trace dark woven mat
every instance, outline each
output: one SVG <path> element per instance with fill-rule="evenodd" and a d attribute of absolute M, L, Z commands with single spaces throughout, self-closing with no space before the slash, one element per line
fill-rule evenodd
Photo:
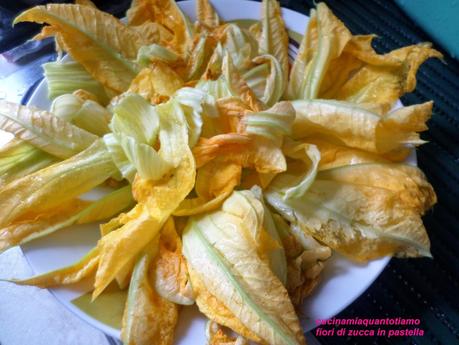
<path fill-rule="evenodd" d="M 343 318 L 352 318 L 399 317 L 420 318 L 422 322 L 421 326 L 425 332 L 424 337 L 383 338 L 347 337 L 318 337 L 322 344 L 436 344 L 449 345 L 459 344 L 459 265 L 458 250 L 459 212 L 457 208 L 459 195 L 459 64 L 445 53 L 445 61 L 430 60 L 422 66 L 417 76 L 418 82 L 416 91 L 403 97 L 402 102 L 407 105 L 435 100 L 433 119 L 429 122 L 430 131 L 422 136 L 430 142 L 418 149 L 419 165 L 434 186 L 440 201 L 424 219 L 425 224 L 431 238 L 433 259 L 392 260 L 386 269 L 369 289 L 349 307 L 336 317 Z M 380 0 L 324 0 L 334 12 L 347 25 L 354 34 L 376 33 L 379 37 L 375 42 L 375 48 L 382 53 L 399 47 L 424 41 L 432 41 L 392 1 Z M 118 0 L 114 1 L 95 1 L 99 6 L 117 14 L 123 13 L 130 0 Z M 282 5 L 307 15 L 313 4 L 313 0 L 281 1 Z M 21 30 L 17 37 L 7 38 L 3 36 L 3 50 L 14 43 L 19 44 L 24 34 Z M 3 0 L 2 6 L 15 1 Z"/>

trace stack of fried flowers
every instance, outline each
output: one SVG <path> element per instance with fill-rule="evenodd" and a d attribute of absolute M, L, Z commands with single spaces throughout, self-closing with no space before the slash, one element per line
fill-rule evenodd
<path fill-rule="evenodd" d="M 408 46 L 380 55 L 372 47 L 373 35 L 353 35 L 322 2 L 311 11 L 308 26 L 295 59 L 289 59 L 289 39 L 277 1 L 263 0 L 261 19 L 250 26 L 222 20 L 207 0 L 196 1 L 197 21 L 193 24 L 172 0 L 134 0 L 127 14 L 127 24 L 97 9 L 89 0 L 80 0 L 73 4 L 53 4 L 31 8 L 18 16 L 15 22 L 37 22 L 46 24 L 36 39 L 54 36 L 59 53 L 67 52 L 73 61 L 62 60 L 44 65 L 52 107 L 47 111 L 0 101 L 0 129 L 15 136 L 0 152 L 0 250 L 4 250 L 76 224 L 101 222 L 99 243 L 76 264 L 15 283 L 46 287 L 75 283 L 83 279 L 93 279 L 93 300 L 102 294 L 110 283 L 129 290 L 121 330 L 124 345 L 172 344 L 181 305 L 196 304 L 209 321 L 207 328 L 208 344 L 306 344 L 296 313 L 318 282 L 332 251 L 360 263 L 386 256 L 418 257 L 430 256 L 429 239 L 420 217 L 436 202 L 436 195 L 420 169 L 405 162 L 415 146 L 425 143 L 419 137 L 432 113 L 432 103 L 393 108 L 400 96 L 415 89 L 417 68 L 428 58 L 442 56 L 428 44 Z M 83 195 L 99 186 L 110 187 L 111 192 L 96 200 L 89 200 Z"/>

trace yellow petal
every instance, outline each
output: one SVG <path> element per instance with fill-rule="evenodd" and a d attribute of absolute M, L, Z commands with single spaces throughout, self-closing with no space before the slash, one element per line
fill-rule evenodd
<path fill-rule="evenodd" d="M 253 167 L 260 173 L 278 173 L 286 170 L 286 161 L 281 149 L 285 136 L 289 132 L 295 117 L 295 112 L 290 102 L 279 102 L 269 109 L 258 113 L 247 113 L 240 122 L 239 130 L 243 133 L 247 132 L 253 139 L 245 154 L 241 156 L 242 167 Z"/>
<path fill-rule="evenodd" d="M 156 22 L 173 34 L 172 39 L 164 43 L 170 48 L 174 50 L 180 55 L 185 56 L 191 46 L 192 40 L 191 26 L 187 19 L 175 2 L 174 0 L 137 0 L 132 2 L 131 6 L 127 13 L 129 25 L 139 25 L 146 22 Z"/>
<path fill-rule="evenodd" d="M 203 282 L 196 272 L 194 272 L 193 268 L 188 265 L 189 274 L 192 283 L 193 291 L 195 295 L 197 305 L 200 311 L 210 319 L 224 326 L 229 328 L 247 338 L 259 342 L 262 340 L 258 336 L 244 326 L 224 304 L 208 291 Z"/>
<path fill-rule="evenodd" d="M 239 184 L 242 170 L 240 164 L 228 163 L 221 159 L 215 159 L 205 165 L 197 170 L 196 186 L 195 186 L 197 198 L 185 199 L 174 213 L 175 216 L 185 216 L 194 215 L 214 210 L 221 206 L 223 202 L 232 192 L 235 187 Z"/>
<path fill-rule="evenodd" d="M 89 6 L 62 4 L 50 4 L 46 6 L 38 6 L 24 12 L 15 19 L 15 23 L 29 21 L 48 24 L 54 27 L 64 45 L 65 50 L 78 62 L 82 64 L 91 75 L 103 85 L 116 93 L 120 93 L 126 90 L 136 73 L 135 68 L 128 60 L 135 59 L 138 49 L 147 43 L 139 33 L 130 29 L 114 17 Z"/>
<path fill-rule="evenodd" d="M 144 180 L 137 177 L 134 182 L 133 187 L 134 198 L 140 203 L 134 209 L 125 216 L 125 225 L 116 230 L 109 233 L 100 240 L 98 245 L 101 251 L 101 258 L 97 272 L 93 297 L 96 298 L 128 263 L 150 242 L 157 236 L 163 225 L 172 213 L 193 188 L 195 171 L 194 159 L 188 149 L 178 168 L 173 172 L 173 176 L 169 179 L 158 181 Z"/>
<path fill-rule="evenodd" d="M 88 6 L 96 8 L 96 5 L 90 0 L 75 0 L 75 4 L 80 5 Z"/>
<path fill-rule="evenodd" d="M 301 98 L 300 91 L 304 88 L 305 76 L 308 71 L 308 67 L 315 49 L 313 47 L 314 43 L 317 42 L 317 12 L 313 9 L 311 9 L 309 17 L 309 22 L 305 34 L 301 43 L 296 57 L 291 68 L 287 88 L 287 99 L 296 99 Z"/>
<path fill-rule="evenodd" d="M 160 24 L 153 22 L 145 22 L 139 25 L 131 25 L 130 28 L 143 36 L 146 44 L 158 43 L 163 45 L 173 38 L 173 36 L 170 31 Z"/>
<path fill-rule="evenodd" d="M 178 317 L 178 307 L 173 303 L 166 300 L 159 296 L 150 283 L 148 274 L 152 259 L 152 255 L 145 253 L 137 262 L 131 280 L 125 309 L 122 324 L 121 339 L 125 345 L 173 345 L 174 332 Z"/>
<path fill-rule="evenodd" d="M 296 111 L 296 117 L 293 126 L 293 138 L 299 138 L 316 137 L 342 145 L 379 154 L 385 154 L 402 149 L 407 144 L 419 145 L 423 143 L 419 138 L 418 132 L 427 128 L 425 123 L 431 115 L 432 106 L 431 102 L 403 108 L 381 116 L 361 107 L 357 104 L 347 102 L 330 100 L 292 101 Z"/>
<path fill-rule="evenodd" d="M 2 100 L 0 103 L 0 129 L 8 132 L 14 134 L 16 138 L 23 140 L 48 153 L 59 158 L 64 159 L 68 158 L 82 151 L 90 146 L 99 138 L 97 136 L 66 121 L 56 116 L 49 112 L 38 109 L 32 106 L 24 106 Z"/>
<path fill-rule="evenodd" d="M 99 258 L 99 251 L 97 247 L 86 254 L 84 257 L 74 264 L 69 266 L 23 280 L 11 280 L 15 283 L 21 285 L 32 285 L 44 288 L 58 285 L 71 284 L 76 283 L 85 278 L 91 275 L 95 272 Z"/>
<path fill-rule="evenodd" d="M 206 336 L 208 345 L 248 345 L 248 341 L 240 335 L 235 336 L 231 336 L 225 333 L 222 327 L 213 321 L 209 320 L 206 326 Z"/>
<path fill-rule="evenodd" d="M 184 254 L 189 265 L 203 283 L 203 288 L 208 290 L 209 294 L 203 296 L 207 299 L 200 303 L 199 292 L 196 299 L 201 311 L 205 313 L 208 318 L 220 324 L 231 327 L 235 331 L 243 336 L 256 341 L 261 338 L 263 342 L 274 344 L 304 344 L 304 338 L 297 317 L 289 299 L 287 291 L 271 269 L 268 262 L 260 257 L 254 245 L 254 240 L 248 234 L 242 219 L 224 211 L 217 211 L 202 217 L 192 217 L 182 235 Z M 240 322 L 251 331 L 249 333 L 240 327 Z M 191 273 L 192 286 L 195 290 L 195 281 Z M 227 308 L 218 308 L 219 302 Z M 250 333 L 256 333 L 255 338 Z M 236 316 L 236 321 L 232 316 Z M 266 286 L 270 287 L 267 291 Z"/>
<path fill-rule="evenodd" d="M 280 100 L 285 89 L 286 83 L 281 66 L 275 57 L 268 55 L 261 55 L 252 60 L 252 61 L 256 66 L 244 73 L 243 77 L 246 81 L 248 85 L 253 91 L 259 100 L 260 100 L 268 107 L 272 106 Z"/>
<path fill-rule="evenodd" d="M 372 36 L 354 36 L 344 50 L 341 56 L 331 63 L 330 70 L 323 83 L 319 94 L 319 98 L 328 98 L 360 103 L 387 104 L 390 106 L 405 93 L 413 91 L 416 84 L 416 73 L 421 64 L 430 57 L 442 57 L 441 53 L 431 48 L 429 44 L 421 44 L 404 47 L 382 55 L 376 54 L 371 45 Z"/>
<path fill-rule="evenodd" d="M 418 104 L 398 109 L 386 114 L 378 127 L 376 131 L 378 148 L 380 152 L 389 152 L 401 148 L 394 143 L 418 145 L 425 143 L 426 142 L 420 139 L 419 133 L 428 129 L 426 123 L 430 118 L 432 114 L 432 110 L 433 102 L 431 101 L 422 104 Z"/>
<path fill-rule="evenodd" d="M 189 280 L 187 267 L 185 259 L 182 254 L 182 242 L 176 231 L 174 222 L 172 216 L 166 223 L 162 230 L 159 241 L 159 250 L 157 256 L 154 260 L 151 273 L 152 283 L 156 291 L 160 296 L 173 303 L 185 305 L 190 305 L 194 303 L 194 298 Z"/>
<path fill-rule="evenodd" d="M 436 202 L 436 197 L 432 187 L 418 168 L 401 164 L 371 164 L 367 163 L 340 167 L 319 172 L 315 181 L 307 192 L 299 199 L 286 201 L 274 190 L 268 191 L 267 198 L 270 204 L 288 220 L 321 242 L 356 261 L 365 261 L 388 255 L 393 255 L 414 257 L 419 256 L 429 256 L 429 240 L 420 216 Z"/>
<path fill-rule="evenodd" d="M 232 192 L 224 192 L 209 200 L 209 199 L 201 197 L 192 198 L 183 200 L 177 209 L 173 214 L 175 216 L 188 216 L 200 214 L 215 210 L 215 209 L 219 208 L 224 201 Z"/>
<path fill-rule="evenodd" d="M 208 162 L 219 156 L 228 155 L 236 155 L 244 150 L 251 140 L 247 135 L 232 133 L 228 133 L 215 136 L 209 139 L 201 138 L 193 149 L 193 154 L 196 161 L 196 165 L 198 168 L 204 166 Z"/>
<path fill-rule="evenodd" d="M 132 258 L 142 251 L 143 248 L 157 236 L 162 225 L 158 220 L 151 218 L 148 212 L 142 205 L 139 204 L 127 214 L 135 214 L 130 221 L 121 227 L 107 234 L 99 240 L 98 247 L 100 251 L 100 258 L 94 285 L 93 300 L 104 290 L 121 271 L 126 269 L 126 265 L 132 262 Z"/>
<path fill-rule="evenodd" d="M 326 263 L 325 261 L 330 257 L 332 253 L 330 248 L 321 244 L 310 235 L 304 233 L 301 229 L 294 225 L 291 228 L 284 219 L 277 214 L 273 214 L 273 219 L 280 235 L 286 253 L 288 269 L 287 280 L 286 286 L 293 304 L 298 307 L 302 305 L 304 300 L 314 289 L 320 280 L 322 271 Z"/>
<path fill-rule="evenodd" d="M 262 54 L 269 54 L 275 57 L 280 64 L 282 72 L 282 88 L 279 93 L 282 94 L 287 83 L 289 69 L 288 44 L 288 36 L 282 16 L 279 3 L 274 0 L 264 0 L 262 3 L 262 20 L 261 18 L 262 26 L 260 36 L 258 39 L 259 45 L 259 49 Z"/>
<path fill-rule="evenodd" d="M 156 106 L 160 119 L 160 153 L 174 168 L 170 173 L 159 180 L 144 179 L 136 175 L 132 187 L 134 199 L 138 202 L 137 206 L 108 227 L 115 229 L 119 222 L 124 225 L 108 233 L 99 241 L 98 246 L 100 248 L 101 256 L 94 286 L 93 298 L 96 298 L 120 272 L 126 270 L 126 266 L 136 258 L 145 247 L 155 239 L 166 221 L 193 188 L 195 180 L 195 162 L 188 144 L 188 137 L 187 124 L 183 112 L 175 111 L 175 100 Z"/>
<path fill-rule="evenodd" d="M 30 219 L 13 223 L 1 229 L 0 230 L 0 252 L 5 250 L 13 246 L 26 243 L 36 238 L 44 236 L 50 233 L 75 223 L 76 219 L 75 215 L 76 215 L 90 203 L 86 202 L 76 199 L 75 199 L 60 206 L 57 210 L 52 213 L 39 215 Z"/>
<path fill-rule="evenodd" d="M 386 54 L 377 54 L 370 43 L 375 35 L 360 35 L 352 36 L 350 32 L 339 19 L 335 17 L 324 3 L 320 3 L 311 11 L 309 24 L 291 71 L 287 96 L 291 99 L 312 99 L 317 98 L 343 100 L 355 103 L 373 103 L 387 106 L 386 111 L 394 104 L 397 99 L 405 93 L 413 90 L 416 83 L 415 75 L 420 65 L 427 59 L 431 57 L 442 57 L 441 53 L 431 48 L 429 44 L 421 44 L 410 46 L 395 50 Z"/>
<path fill-rule="evenodd" d="M 390 157 L 386 158 L 382 156 L 357 149 L 339 145 L 316 138 L 309 138 L 303 141 L 313 144 L 319 149 L 321 157 L 319 165 L 319 171 L 347 165 L 366 163 L 390 163 Z"/>
<path fill-rule="evenodd" d="M 139 94 L 154 104 L 160 103 L 175 93 L 184 83 L 180 76 L 175 73 L 174 70 L 164 63 L 157 61 L 151 64 L 149 68 L 144 68 L 132 81 L 128 91 Z"/>
<path fill-rule="evenodd" d="M 311 11 L 311 20 L 308 26 L 306 34 L 301 44 L 300 49 L 291 71 L 288 95 L 290 99 L 311 99 L 318 98 L 320 89 L 324 79 L 331 67 L 331 63 L 340 56 L 344 48 L 352 36 L 350 32 L 344 25 L 330 10 L 325 3 L 318 3 L 315 11 Z"/>
<path fill-rule="evenodd" d="M 220 24 L 220 19 L 217 13 L 211 4 L 208 0 L 197 0 L 196 3 L 196 15 L 198 22 L 206 27 L 206 28 L 211 29 L 218 27 Z"/>
<path fill-rule="evenodd" d="M 195 80 L 200 79 L 205 72 L 208 67 L 209 63 L 212 56 L 217 42 L 210 36 L 206 34 L 200 34 L 202 36 L 196 37 L 190 56 L 188 60 L 188 67 L 187 80 Z"/>
<path fill-rule="evenodd" d="M 237 132 L 239 127 L 240 121 L 246 114 L 250 112 L 249 106 L 245 104 L 242 100 L 235 97 L 229 97 L 225 98 L 217 99 L 217 107 L 220 114 L 220 122 L 224 123 L 221 130 L 224 132 Z"/>
<path fill-rule="evenodd" d="M 238 184 L 240 179 L 241 169 L 240 165 L 236 164 L 225 164 L 223 160 L 216 159 L 197 170 L 196 186 L 195 186 L 197 195 L 206 198 L 212 198 L 224 192 L 232 190 Z"/>
<path fill-rule="evenodd" d="M 92 146 L 71 158 L 55 164 L 12 182 L 0 190 L 0 222 L 1 226 L 25 219 L 30 219 L 34 216 L 49 212 L 59 207 L 62 203 L 89 191 L 103 182 L 117 171 L 110 155 L 101 141 L 96 141 Z"/>
<path fill-rule="evenodd" d="M 229 85 L 233 94 L 238 96 L 252 111 L 262 111 L 263 106 L 259 100 L 258 100 L 253 92 L 242 77 L 234 65 L 230 55 L 227 53 L 223 58 L 222 69 L 226 79 L 229 83 Z"/>

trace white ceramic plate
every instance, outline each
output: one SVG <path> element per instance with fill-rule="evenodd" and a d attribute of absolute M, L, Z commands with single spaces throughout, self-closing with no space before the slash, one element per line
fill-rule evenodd
<path fill-rule="evenodd" d="M 305 331 L 313 329 L 315 320 L 333 317 L 360 296 L 372 283 L 388 263 L 389 258 L 384 258 L 362 265 L 355 264 L 335 254 L 327 263 L 323 273 L 321 282 L 314 292 L 307 300 L 302 309 L 302 314 L 306 317 L 301 320 Z M 85 225 L 68 228 L 22 247 L 23 252 L 35 273 L 40 274 L 72 263 L 79 259 L 95 245 L 98 239 L 99 233 L 97 225 Z M 199 314 L 197 307 L 184 307 L 181 312 L 176 339 L 176 343 L 182 345 L 205 344 L 205 318 Z M 70 302 L 85 292 L 88 287 L 82 284 L 68 288 L 59 288 L 50 290 L 59 301 L 81 318 L 109 335 L 119 338 L 120 331 L 96 320 L 83 312 Z M 240 0 L 211 0 L 223 20 L 250 19 L 260 19 L 260 3 Z M 288 29 L 303 34 L 309 19 L 304 15 L 284 8 L 282 13 Z M 45 109 L 49 109 L 50 103 L 47 96 L 47 81 L 43 81 L 30 98 L 29 104 Z M 184 1 L 178 3 L 181 9 L 194 20 L 194 1 Z"/>

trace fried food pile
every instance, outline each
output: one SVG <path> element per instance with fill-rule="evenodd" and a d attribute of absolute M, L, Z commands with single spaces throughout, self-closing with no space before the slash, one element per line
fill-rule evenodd
<path fill-rule="evenodd" d="M 420 169 L 404 162 L 415 146 L 425 143 L 420 137 L 432 112 L 432 102 L 393 109 L 400 96 L 415 89 L 417 69 L 426 59 L 442 55 L 425 43 L 397 49 L 386 54 L 377 54 L 372 47 L 373 35 L 353 35 L 323 2 L 311 10 L 309 23 L 295 59 L 289 59 L 289 38 L 277 0 L 263 0 L 260 20 L 249 26 L 223 21 L 207 0 L 196 0 L 196 23 L 192 23 L 173 0 L 134 0 L 127 14 L 127 23 L 97 9 L 89 0 L 80 0 L 73 4 L 51 4 L 32 8 L 19 15 L 14 22 L 34 22 L 46 24 L 36 39 L 54 36 L 58 52 L 65 52 L 72 58 L 43 65 L 52 104 L 50 111 L 0 101 L 0 129 L 15 136 L 0 152 L 0 247 L 2 251 L 76 224 L 101 222 L 99 243 L 76 264 L 15 283 L 44 287 L 71 284 L 90 277 L 94 281 L 93 300 L 102 294 L 110 283 L 128 290 L 121 335 L 125 345 L 174 344 L 174 331 L 181 305 L 196 304 L 209 321 L 207 329 L 208 344 L 306 344 L 296 311 L 316 286 L 333 251 L 360 263 L 386 256 L 418 257 L 430 255 L 430 244 L 421 217 L 437 200 L 433 189 Z M 97 200 L 88 201 L 83 195 L 99 186 L 111 186 L 111 192 Z"/>

